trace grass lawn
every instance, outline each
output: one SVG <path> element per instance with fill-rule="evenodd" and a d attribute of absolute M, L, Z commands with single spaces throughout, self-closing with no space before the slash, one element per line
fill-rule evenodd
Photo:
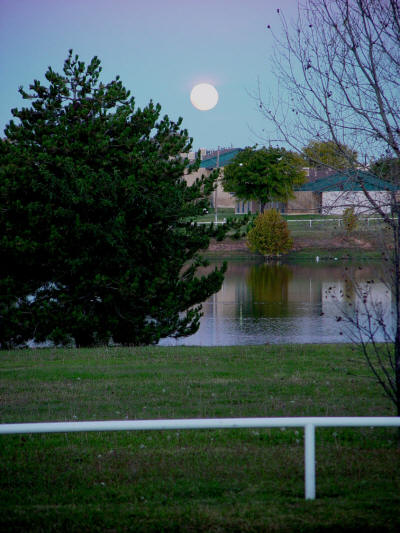
<path fill-rule="evenodd" d="M 342 217 L 335 215 L 308 214 L 304 215 L 290 215 L 284 214 L 283 218 L 287 221 L 289 230 L 295 242 L 300 239 L 307 239 L 318 240 L 320 246 L 324 243 L 323 248 L 329 248 L 329 244 L 332 239 L 343 238 L 343 237 L 352 239 L 353 241 L 359 239 L 368 241 L 372 243 L 373 248 L 377 248 L 377 241 L 380 242 L 387 237 L 384 224 L 381 219 L 373 219 L 365 217 L 359 217 L 357 225 L 355 229 L 349 233 L 344 230 Z M 231 217 L 235 217 L 234 210 L 226 208 L 218 209 L 218 221 L 220 222 Z M 197 221 L 203 223 L 210 223 L 215 221 L 215 215 L 214 210 L 210 208 L 208 214 L 198 217 Z M 242 239 L 246 232 L 246 225 L 243 225 L 240 231 Z M 232 230 L 228 233 L 231 237 L 237 232 Z M 242 215 L 235 216 L 240 219 Z M 342 247 L 346 248 L 345 242 Z"/>
<path fill-rule="evenodd" d="M 235 216 L 235 212 L 234 208 L 218 208 L 217 213 L 217 217 L 219 222 L 222 222 L 224 218 L 227 219 L 230 217 L 234 217 Z M 215 220 L 215 209 L 213 208 L 208 208 L 208 213 L 201 216 L 197 217 L 197 221 L 200 222 L 214 222 Z"/>
<path fill-rule="evenodd" d="M 317 501 L 304 501 L 303 430 L 279 428 L 259 430 L 212 430 L 162 431 L 0 436 L 0 531 L 123 531 L 146 532 L 189 531 L 194 532 L 400 531 L 400 454 L 396 441 L 396 430 L 389 428 L 330 428 L 317 430 Z M 311 345 L 291 346 L 269 345 L 254 347 L 170 347 L 24 350 L 0 353 L 0 392 L 1 422 L 211 417 L 393 415 L 394 411 L 353 347 L 345 345 Z"/>

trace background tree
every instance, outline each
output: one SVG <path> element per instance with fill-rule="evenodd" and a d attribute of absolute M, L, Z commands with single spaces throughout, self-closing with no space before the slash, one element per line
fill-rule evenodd
<path fill-rule="evenodd" d="M 253 226 L 248 233 L 247 238 L 248 247 L 253 251 L 257 251 L 266 257 L 275 257 L 287 252 L 292 248 L 293 244 L 286 220 L 281 215 L 276 209 L 270 209 L 258 215 L 254 222 Z"/>
<path fill-rule="evenodd" d="M 346 234 L 348 235 L 354 231 L 357 227 L 358 222 L 358 218 L 355 212 L 353 207 L 349 207 L 344 210 L 342 215 L 343 219 L 343 224 Z"/>
<path fill-rule="evenodd" d="M 286 201 L 293 196 L 293 187 L 302 183 L 305 179 L 305 174 L 303 170 L 304 162 L 298 155 L 281 148 L 266 148 L 256 149 L 248 147 L 237 154 L 232 162 L 224 168 L 222 179 L 223 189 L 234 194 L 237 198 L 245 200 L 255 200 L 260 202 L 260 209 L 263 213 L 266 204 L 271 201 Z"/>
<path fill-rule="evenodd" d="M 281 16 L 281 34 L 275 33 L 277 54 L 274 63 L 275 72 L 280 84 L 280 102 L 264 101 L 260 90 L 259 104 L 262 111 L 288 145 L 294 147 L 305 146 L 310 138 L 332 142 L 339 148 L 345 145 L 358 154 L 358 161 L 349 160 L 349 168 L 368 170 L 377 159 L 400 159 L 400 101 L 398 97 L 400 86 L 400 3 L 396 0 L 305 0 L 299 8 L 298 20 L 292 26 Z M 381 217 L 391 232 L 391 244 L 383 252 L 389 266 L 384 278 L 392 292 L 394 320 L 394 328 L 390 330 L 390 342 L 383 351 L 382 345 L 374 342 L 367 343 L 360 341 L 365 357 L 400 414 L 400 209 L 395 192 L 391 193 L 389 201 L 383 204 L 367 191 L 360 175 L 359 182 L 365 196 L 365 207 Z M 373 339 L 378 338 L 378 331 L 383 329 L 379 316 L 371 322 L 371 306 L 363 311 Z M 368 302 L 369 294 L 361 299 L 361 304 Z M 387 328 L 381 334 L 388 341 Z M 359 329 L 360 335 L 365 335 L 365 330 Z"/>
<path fill-rule="evenodd" d="M 391 183 L 400 183 L 400 158 L 382 158 L 375 162 L 371 166 L 371 172 L 380 178 Z"/>
<path fill-rule="evenodd" d="M 342 169 L 353 168 L 357 160 L 357 153 L 346 145 L 338 144 L 333 141 L 322 141 L 312 140 L 301 150 L 308 166 L 320 168 L 324 167 L 336 169 Z"/>
<path fill-rule="evenodd" d="M 199 250 L 207 248 L 212 231 L 190 223 L 207 205 L 217 174 L 200 179 L 188 187 L 183 173 L 198 169 L 199 159 L 192 166 L 183 155 L 190 151 L 191 141 L 181 124 L 160 116 L 161 107 L 150 102 L 146 107 L 135 109 L 134 100 L 118 78 L 106 84 L 99 81 L 101 69 L 99 59 L 95 56 L 87 66 L 70 52 L 60 75 L 49 67 L 46 73 L 47 85 L 34 80 L 29 92 L 19 89 L 23 98 L 31 102 L 30 107 L 11 110 L 14 118 L 5 129 L 5 139 L 0 142 L 0 346 L 4 348 L 23 344 L 29 339 L 69 343 L 72 338 L 79 347 L 112 340 L 119 343 L 130 344 L 156 343 L 161 337 L 188 335 L 198 328 L 202 301 L 221 287 L 224 268 L 216 269 L 206 276 L 197 276 L 197 268 L 205 263 L 198 255 Z"/>

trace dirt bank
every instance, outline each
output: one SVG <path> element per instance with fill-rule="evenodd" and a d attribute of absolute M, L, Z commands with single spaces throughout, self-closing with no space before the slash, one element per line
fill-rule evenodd
<path fill-rule="evenodd" d="M 349 236 L 343 235 L 317 235 L 313 234 L 309 236 L 294 237 L 293 252 L 302 251 L 312 249 L 333 250 L 347 249 L 345 250 L 371 251 L 377 249 L 377 244 L 370 236 L 360 235 Z M 226 239 L 220 242 L 213 240 L 210 244 L 208 251 L 214 253 L 223 252 L 221 253 L 236 252 L 241 252 L 246 254 L 253 255 L 249 250 L 244 239 L 237 240 L 231 239 Z"/>

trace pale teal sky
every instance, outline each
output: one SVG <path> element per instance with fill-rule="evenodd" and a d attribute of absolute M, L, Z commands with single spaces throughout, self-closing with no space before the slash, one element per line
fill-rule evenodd
<path fill-rule="evenodd" d="M 44 80 L 44 73 L 49 65 L 60 72 L 70 47 L 87 63 L 95 54 L 101 59 L 103 68 L 103 81 L 109 81 L 119 74 L 123 83 L 135 97 L 138 106 L 143 106 L 151 99 L 162 104 L 162 112 L 175 119 L 182 115 L 184 125 L 194 140 L 194 148 L 225 146 L 245 147 L 259 141 L 257 133 L 261 134 L 266 125 L 249 93 L 256 90 L 258 77 L 267 91 L 276 91 L 276 84 L 270 71 L 269 60 L 273 43 L 266 26 L 279 27 L 278 8 L 289 17 L 294 16 L 297 10 L 297 0 L 40 0 L 0 0 L 0 65 L 1 87 L 0 110 L 0 136 L 11 117 L 10 108 L 23 106 L 23 102 L 17 91 L 20 84 L 26 88 L 35 79 Z M 200 81 L 214 84 L 220 95 L 219 103 L 212 111 L 198 111 L 191 105 L 189 97 L 192 86 Z"/>

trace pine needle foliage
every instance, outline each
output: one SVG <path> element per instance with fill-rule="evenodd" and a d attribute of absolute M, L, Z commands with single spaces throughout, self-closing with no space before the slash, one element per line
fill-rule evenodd
<path fill-rule="evenodd" d="M 221 287 L 225 267 L 215 269 L 207 275 L 199 276 L 196 270 L 205 263 L 197 253 L 208 247 L 210 236 L 215 236 L 215 228 L 193 225 L 192 220 L 203 212 L 214 187 L 217 174 L 201 178 L 189 187 L 183 174 L 199 169 L 200 159 L 191 164 L 186 156 L 191 148 L 191 140 L 180 119 L 174 122 L 161 114 L 161 105 L 151 102 L 141 109 L 135 106 L 135 101 L 118 77 L 109 83 L 100 82 L 100 60 L 96 57 L 87 65 L 70 51 L 61 74 L 49 67 L 43 83 L 35 79 L 26 92 L 22 87 L 19 93 L 31 106 L 12 110 L 13 118 L 5 129 L 5 139 L 0 140 L 0 348 L 22 346 L 30 340 L 87 346 L 111 341 L 127 345 L 151 344 L 163 337 L 190 335 L 198 329 L 202 302 Z"/>

